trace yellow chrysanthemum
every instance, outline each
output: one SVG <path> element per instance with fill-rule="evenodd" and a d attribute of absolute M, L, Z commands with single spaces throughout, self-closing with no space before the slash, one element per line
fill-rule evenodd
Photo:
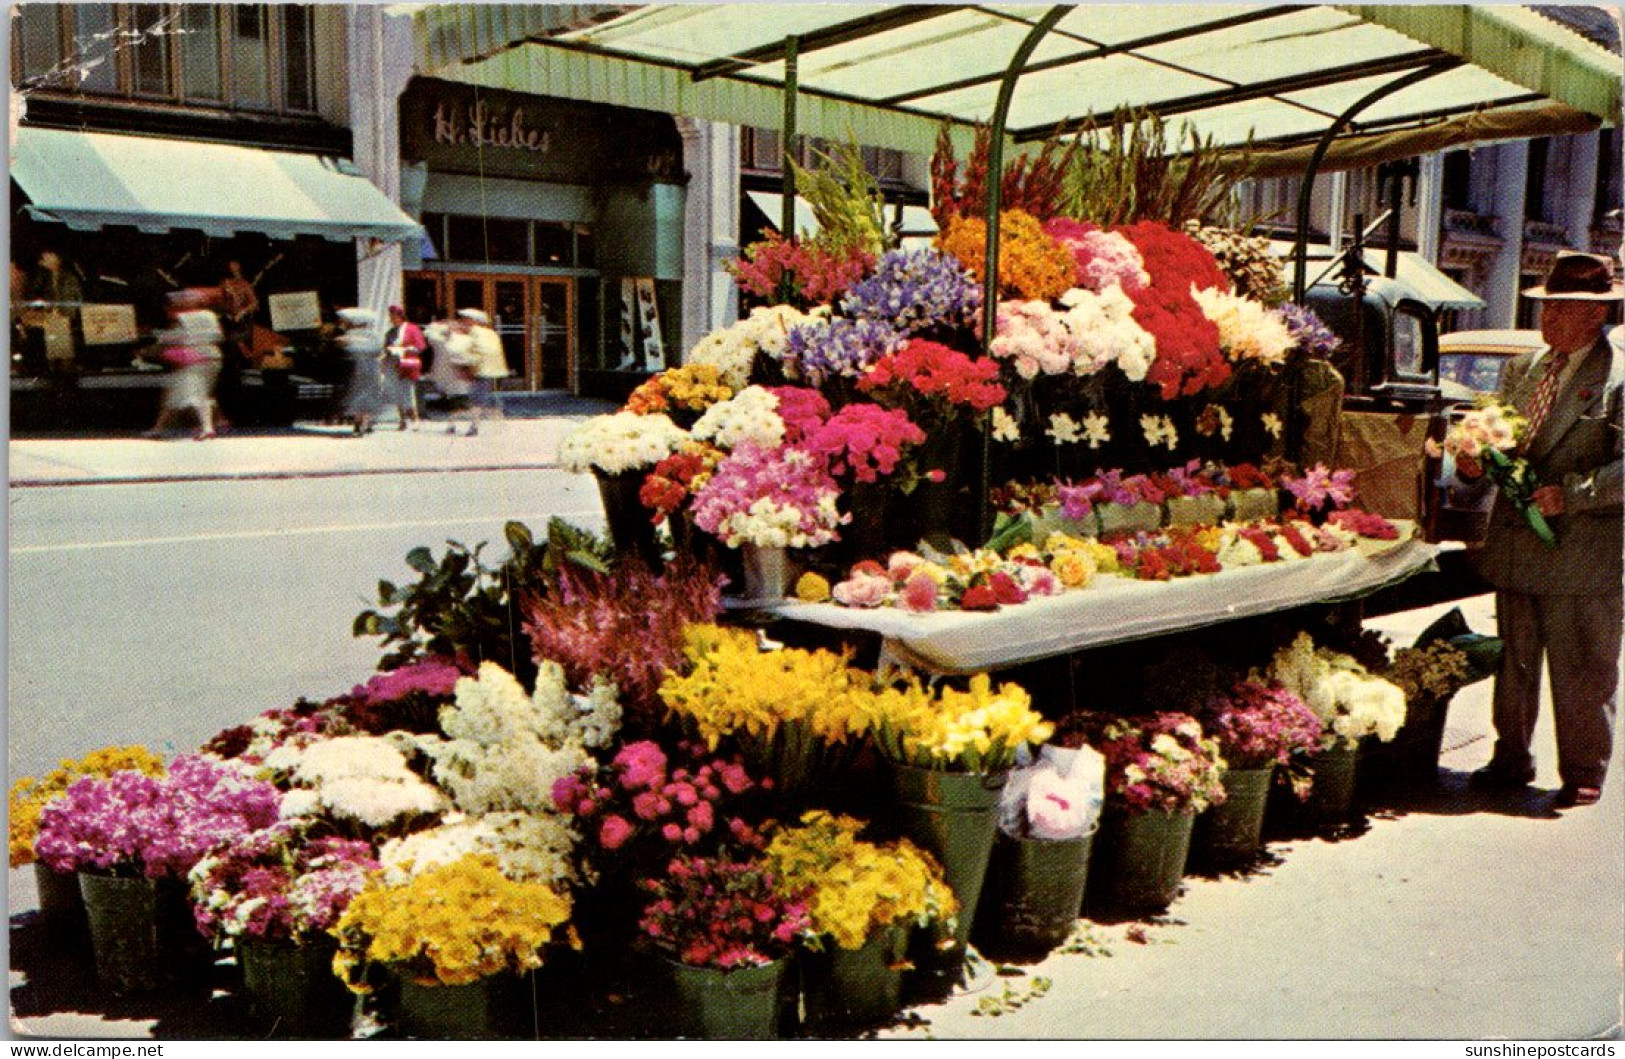
<path fill-rule="evenodd" d="M 812 571 L 808 571 L 799 578 L 795 587 L 795 597 L 803 602 L 814 603 L 826 602 L 831 596 L 831 587 L 827 579 Z"/>

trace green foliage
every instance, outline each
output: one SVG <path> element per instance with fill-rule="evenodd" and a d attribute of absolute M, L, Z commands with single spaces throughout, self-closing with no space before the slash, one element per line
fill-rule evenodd
<path fill-rule="evenodd" d="M 803 168 L 790 158 L 785 159 L 795 173 L 797 192 L 808 201 L 820 226 L 816 241 L 839 255 L 855 249 L 879 256 L 887 249 L 888 237 L 884 219 L 884 200 L 877 182 L 864 165 L 860 149 L 854 140 L 835 145 L 829 153 L 815 151 L 815 165 L 810 169 Z"/>
<path fill-rule="evenodd" d="M 438 560 L 427 546 L 414 547 L 405 557 L 406 565 L 420 576 L 409 585 L 378 581 L 378 609 L 363 610 L 352 622 L 353 636 L 379 636 L 386 651 L 378 666 L 387 671 L 428 655 L 460 657 L 476 663 L 487 660 L 498 662 L 528 685 L 536 671 L 529 642 L 522 630 L 518 604 L 526 594 L 550 592 L 556 573 L 567 564 L 601 572 L 608 571 L 614 548 L 603 538 L 556 518 L 549 521 L 546 540 L 538 544 L 527 526 L 510 520 L 503 529 L 511 554 L 500 565 L 488 566 L 482 559 L 484 541 L 471 548 L 457 541 L 447 541 L 447 550 Z"/>
<path fill-rule="evenodd" d="M 1061 213 L 1108 228 L 1148 219 L 1179 227 L 1189 220 L 1205 220 L 1223 211 L 1236 185 L 1247 176 L 1248 164 L 1227 159 L 1226 152 L 1186 123 L 1170 145 L 1168 127 L 1160 116 L 1118 109 L 1105 126 L 1087 125 L 1078 138 L 1086 143 L 1099 132 L 1103 141 L 1077 151 L 1063 178 Z"/>

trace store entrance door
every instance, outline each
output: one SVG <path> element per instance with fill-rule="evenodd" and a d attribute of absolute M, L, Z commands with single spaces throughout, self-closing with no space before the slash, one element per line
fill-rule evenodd
<path fill-rule="evenodd" d="M 480 309 L 487 314 L 502 341 L 511 376 L 498 386 L 505 390 L 576 390 L 577 331 L 576 281 L 573 277 L 475 273 L 424 272 L 407 273 L 405 279 L 410 301 L 422 304 L 432 294 L 441 314 L 449 316 L 461 309 Z"/>

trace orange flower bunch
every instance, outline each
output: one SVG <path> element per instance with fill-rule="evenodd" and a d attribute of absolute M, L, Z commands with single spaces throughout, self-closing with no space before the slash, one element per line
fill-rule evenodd
<path fill-rule="evenodd" d="M 1056 300 L 1073 285 L 1074 263 L 1070 251 L 1047 234 L 1036 218 L 1022 210 L 1009 210 L 1000 213 L 1000 249 L 998 265 L 998 284 L 1000 297 L 1047 301 Z M 953 217 L 938 238 L 938 247 L 957 258 L 979 281 L 985 277 L 986 224 L 980 217 Z"/>

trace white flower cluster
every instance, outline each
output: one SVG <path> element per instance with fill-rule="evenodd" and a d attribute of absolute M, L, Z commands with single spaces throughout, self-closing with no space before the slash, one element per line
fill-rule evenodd
<path fill-rule="evenodd" d="M 1390 682 L 1372 674 L 1349 655 L 1316 646 L 1308 633 L 1300 633 L 1289 646 L 1280 650 L 1272 661 L 1268 675 L 1299 696 L 1328 727 L 1328 747 L 1339 740 L 1352 749 L 1363 737 L 1374 734 L 1382 741 L 1390 741 L 1405 721 L 1406 701 L 1402 690 Z"/>
<path fill-rule="evenodd" d="M 285 745 L 271 752 L 263 767 L 295 787 L 284 796 L 280 810 L 282 818 L 328 816 L 357 821 L 370 828 L 384 828 L 405 817 L 437 813 L 447 808 L 442 793 L 409 770 L 406 757 L 385 738 L 366 736 L 344 736 L 320 741 L 304 747 Z"/>
<path fill-rule="evenodd" d="M 1219 329 L 1221 346 L 1229 360 L 1238 363 L 1250 361 L 1273 367 L 1284 363 L 1295 342 L 1281 315 L 1255 300 L 1215 289 L 1200 289 L 1192 285 L 1192 293 L 1205 315 Z"/>
<path fill-rule="evenodd" d="M 1114 363 L 1130 381 L 1143 381 L 1156 356 L 1155 338 L 1133 319 L 1134 303 L 1120 285 L 1114 284 L 1099 293 L 1079 288 L 1070 289 L 1061 296 L 1060 303 L 1067 309 L 1061 319 L 1074 344 L 1074 372 L 1079 375 L 1093 374 Z"/>
<path fill-rule="evenodd" d="M 789 331 L 793 328 L 828 316 L 828 307 L 821 307 L 810 314 L 802 313 L 790 306 L 782 305 L 755 308 L 746 320 L 709 334 L 694 346 L 687 358 L 687 363 L 712 365 L 718 369 L 723 381 L 735 391 L 747 386 L 757 352 L 762 352 L 776 359 L 783 359 Z"/>
<path fill-rule="evenodd" d="M 476 677 L 457 681 L 454 703 L 441 710 L 441 727 L 447 738 L 418 736 L 414 744 L 432 759 L 434 778 L 450 795 L 457 808 L 472 815 L 519 810 L 545 814 L 554 811 L 551 792 L 554 782 L 593 762 L 583 743 L 584 730 L 600 739 L 609 716 L 596 717 L 584 728 L 577 726 L 582 711 L 558 679 L 540 679 L 536 695 L 528 696 L 517 680 L 496 663 L 483 662 Z"/>
<path fill-rule="evenodd" d="M 574 473 L 585 473 L 596 469 L 609 475 L 650 467 L 671 454 L 687 439 L 686 434 L 664 414 L 643 415 L 622 411 L 609 415 L 593 417 L 561 442 L 558 454 L 561 466 Z"/>
<path fill-rule="evenodd" d="M 846 519 L 837 508 L 837 493 L 827 492 L 819 496 L 816 511 L 812 519 L 805 519 L 802 509 L 794 505 L 781 504 L 770 498 L 759 498 L 746 510 L 730 514 L 719 526 L 717 535 L 732 547 L 747 542 L 760 547 L 812 548 L 836 540 L 838 526 Z"/>
<path fill-rule="evenodd" d="M 505 812 L 471 818 L 453 812 L 437 827 L 387 842 L 379 852 L 386 886 L 404 885 L 412 876 L 441 865 L 452 863 L 470 854 L 494 855 L 503 875 L 516 881 L 550 884 L 576 882 L 572 852 L 579 838 L 565 815 Z"/>
<path fill-rule="evenodd" d="M 722 449 L 731 450 L 747 439 L 766 449 L 775 449 L 783 443 L 786 427 L 778 412 L 778 397 L 761 386 L 747 386 L 730 399 L 711 405 L 694 425 L 692 435 L 695 439 L 712 441 Z"/>

